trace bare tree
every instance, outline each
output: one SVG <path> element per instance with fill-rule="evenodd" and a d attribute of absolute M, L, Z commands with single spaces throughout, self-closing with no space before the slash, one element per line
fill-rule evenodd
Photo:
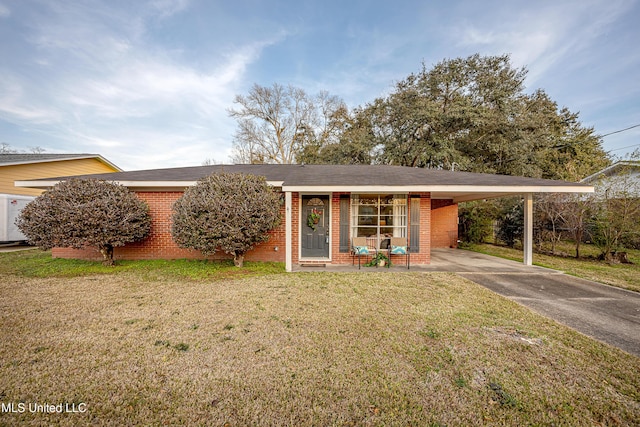
<path fill-rule="evenodd" d="M 18 153 L 18 151 L 12 148 L 10 144 L 3 142 L 1 143 L 0 144 L 0 154 L 13 154 Z"/>
<path fill-rule="evenodd" d="M 565 199 L 563 194 L 548 193 L 544 193 L 536 196 L 534 209 L 535 215 L 535 236 L 539 243 L 539 248 L 542 249 L 542 243 L 548 240 L 551 244 L 551 251 L 554 255 L 556 251 L 556 244 L 559 243 L 562 237 L 562 227 L 565 222 L 564 214 L 565 214 L 563 207 L 565 203 Z"/>
<path fill-rule="evenodd" d="M 20 153 L 20 151 L 11 147 L 11 145 L 7 143 L 3 142 L 1 143 L 0 144 L 0 154 L 15 154 Z M 34 147 L 29 147 L 28 152 L 35 154 L 40 154 L 46 151 L 45 149 L 39 146 L 32 146 Z M 24 152 L 26 151 L 21 151 Z"/>
<path fill-rule="evenodd" d="M 220 162 L 213 158 L 206 158 L 203 162 L 202 160 L 201 166 L 208 166 L 222 164 L 222 162 Z"/>
<path fill-rule="evenodd" d="M 564 202 L 561 207 L 563 214 L 564 225 L 567 229 L 574 242 L 575 248 L 575 258 L 580 258 L 580 247 L 586 232 L 587 219 L 590 213 L 593 209 L 593 197 L 578 194 L 564 195 Z"/>
<path fill-rule="evenodd" d="M 254 85 L 247 96 L 237 95 L 234 102 L 239 105 L 239 109 L 230 109 L 228 114 L 238 120 L 238 128 L 234 137 L 233 155 L 232 160 L 236 163 L 267 163 L 290 164 L 295 163 L 297 157 L 306 145 L 313 143 L 320 138 L 330 138 L 334 133 L 331 120 L 333 112 L 345 105 L 338 98 L 323 92 L 314 97 L 310 96 L 302 89 L 291 86 L 283 86 L 276 83 L 269 87 Z"/>

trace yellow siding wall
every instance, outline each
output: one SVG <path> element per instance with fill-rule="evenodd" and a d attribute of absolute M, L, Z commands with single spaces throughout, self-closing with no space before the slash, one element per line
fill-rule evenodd
<path fill-rule="evenodd" d="M 16 187 L 14 185 L 14 181 L 19 180 L 27 180 L 43 178 L 101 173 L 117 172 L 117 170 L 105 164 L 94 158 L 87 159 L 74 159 L 61 161 L 37 163 L 4 166 L 0 166 L 0 193 L 23 195 L 32 195 L 36 196 L 42 193 L 44 190 Z"/>

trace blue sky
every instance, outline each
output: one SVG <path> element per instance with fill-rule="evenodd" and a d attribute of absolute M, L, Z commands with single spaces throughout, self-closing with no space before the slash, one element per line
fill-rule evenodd
<path fill-rule="evenodd" d="M 513 66 L 528 68 L 527 93 L 542 87 L 559 105 L 580 113 L 580 121 L 602 135 L 640 123 L 640 3 L 634 0 L 442 1 L 313 1 L 101 0 L 0 0 L 0 140 L 22 151 L 38 145 L 48 152 L 98 152 L 125 170 L 197 165 L 208 159 L 228 163 L 236 122 L 227 113 L 236 94 L 246 94 L 252 85 L 292 84 L 314 94 L 323 89 L 342 98 L 353 109 L 389 92 L 394 83 L 419 70 L 423 62 L 429 67 L 446 58 L 465 57 L 475 53 L 490 55 L 511 54 Z M 604 147 L 620 157 L 640 146 L 639 127 L 604 138 Z"/>

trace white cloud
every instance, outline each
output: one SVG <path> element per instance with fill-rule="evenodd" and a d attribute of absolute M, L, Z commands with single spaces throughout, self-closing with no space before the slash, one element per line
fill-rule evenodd
<path fill-rule="evenodd" d="M 21 123 L 29 122 L 39 124 L 50 123 L 56 121 L 60 116 L 56 111 L 43 104 L 36 102 L 29 102 L 22 83 L 9 75 L 5 75 L 0 81 L 0 114 L 6 116 L 14 121 Z"/>
<path fill-rule="evenodd" d="M 14 72 L 0 82 L 0 118 L 37 126 L 54 140 L 74 146 L 69 151 L 99 151 L 122 167 L 137 168 L 142 164 L 152 167 L 170 164 L 199 164 L 207 157 L 223 162 L 227 159 L 234 122 L 228 116 L 226 109 L 231 106 L 248 66 L 258 59 L 265 48 L 283 39 L 285 33 L 278 33 L 267 39 L 234 47 L 222 44 L 209 54 L 208 66 L 192 65 L 181 57 L 179 52 L 165 50 L 146 42 L 143 22 L 134 17 L 103 9 L 95 11 L 72 4 L 61 4 L 55 11 L 61 15 L 31 23 L 33 29 L 29 39 L 35 47 L 29 59 L 41 72 L 31 71 L 22 75 Z M 167 13 L 174 13 L 186 6 L 186 2 L 155 2 L 153 6 Z M 133 31 L 127 26 L 130 21 L 141 24 Z M 54 153 L 57 148 L 41 144 Z"/>
<path fill-rule="evenodd" d="M 9 17 L 11 14 L 11 12 L 9 8 L 5 5 L 1 3 L 0 4 L 0 18 L 2 18 Z"/>
<path fill-rule="evenodd" d="M 165 18 L 171 16 L 184 10 L 189 6 L 189 0 L 155 0 L 150 3 L 159 13 L 161 18 Z"/>
<path fill-rule="evenodd" d="M 464 22 L 458 33 L 462 35 L 458 40 L 458 45 L 491 50 L 491 54 L 510 53 L 514 65 L 529 68 L 528 83 L 533 84 L 550 69 L 560 63 L 570 55 L 575 56 L 588 49 L 592 43 L 633 5 L 627 0 L 609 1 L 595 0 L 588 3 L 582 2 L 559 2 L 540 6 L 534 14 L 528 9 L 508 11 L 509 19 L 498 22 L 491 19 Z M 497 20 L 503 19 L 501 14 L 493 18 Z M 480 21 L 485 24 L 476 24 Z"/>

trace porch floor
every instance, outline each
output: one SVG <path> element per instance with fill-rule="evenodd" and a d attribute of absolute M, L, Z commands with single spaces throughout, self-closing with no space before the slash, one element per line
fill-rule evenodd
<path fill-rule="evenodd" d="M 431 250 L 431 265 L 410 265 L 410 272 L 422 272 L 487 273 L 545 273 L 549 274 L 561 272 L 536 266 L 527 266 L 520 262 L 512 261 L 461 249 L 439 248 Z M 333 272 L 358 272 L 369 273 L 378 272 L 382 273 L 408 271 L 401 258 L 391 268 L 383 267 L 362 267 L 358 269 L 357 260 L 355 265 L 348 264 L 336 265 L 326 264 L 326 266 L 309 266 L 293 265 L 292 272 L 316 272 L 320 271 Z"/>

